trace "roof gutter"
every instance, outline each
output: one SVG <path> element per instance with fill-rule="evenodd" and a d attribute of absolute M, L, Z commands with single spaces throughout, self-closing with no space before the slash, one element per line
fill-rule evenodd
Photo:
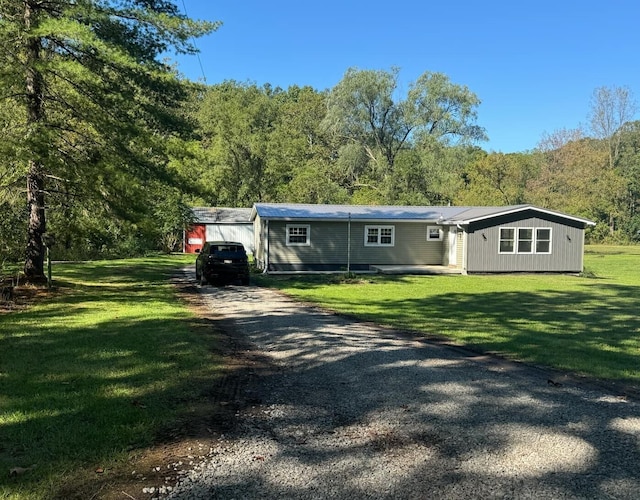
<path fill-rule="evenodd" d="M 262 220 L 267 220 L 285 222 L 303 222 L 307 223 L 312 222 L 346 222 L 350 220 L 352 222 L 375 223 L 377 224 L 390 223 L 440 223 L 440 219 L 428 219 L 424 218 L 416 219 L 404 219 L 382 218 L 361 218 L 352 216 L 351 217 L 329 218 L 301 217 L 274 217 L 262 216 Z"/>

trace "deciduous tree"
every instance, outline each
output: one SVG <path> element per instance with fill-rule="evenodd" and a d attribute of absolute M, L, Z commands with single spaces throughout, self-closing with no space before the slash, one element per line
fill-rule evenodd
<path fill-rule="evenodd" d="M 277 114 L 277 109 L 270 93 L 281 90 L 272 90 L 269 86 L 261 88 L 254 84 L 245 84 L 232 81 L 228 81 L 209 88 L 204 97 L 198 116 L 207 165 L 212 175 L 211 182 L 212 203 L 230 206 L 251 206 L 252 203 L 263 200 L 266 187 L 267 147 Z"/>
<path fill-rule="evenodd" d="M 492 153 L 483 156 L 467 166 L 466 175 L 468 184 L 457 196 L 457 203 L 468 205 L 509 205 L 527 203 L 529 194 L 527 188 L 528 182 L 534 177 L 536 169 L 533 156 L 525 153 L 514 153 L 510 154 Z"/>
<path fill-rule="evenodd" d="M 327 114 L 322 127 L 364 151 L 368 159 L 366 172 L 360 164 L 352 166 L 351 171 L 361 171 L 366 180 L 363 184 L 371 189 L 382 188 L 393 180 L 396 173 L 396 161 L 401 151 L 412 149 L 415 140 L 424 136 L 428 136 L 439 142 L 451 144 L 477 141 L 485 139 L 484 129 L 476 125 L 476 110 L 481 101 L 468 88 L 452 83 L 447 76 L 439 73 L 426 72 L 410 85 L 406 96 L 400 96 L 398 89 L 398 69 L 394 68 L 389 71 L 361 70 L 351 68 L 328 96 Z"/>
<path fill-rule="evenodd" d="M 591 130 L 596 138 L 603 140 L 607 143 L 609 155 L 609 167 L 613 169 L 620 152 L 622 126 L 633 118 L 637 110 L 637 104 L 630 89 L 626 87 L 599 87 L 594 90 L 591 99 L 591 107 L 589 115 Z"/>

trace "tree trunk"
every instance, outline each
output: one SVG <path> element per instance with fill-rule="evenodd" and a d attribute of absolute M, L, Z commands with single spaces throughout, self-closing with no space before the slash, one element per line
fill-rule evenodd
<path fill-rule="evenodd" d="M 44 198 L 42 169 L 41 165 L 34 161 L 30 161 L 30 166 L 27 178 L 27 198 L 29 213 L 29 221 L 27 233 L 26 258 L 24 270 L 25 276 L 28 281 L 35 282 L 41 282 L 45 280 L 44 265 L 45 250 L 42 237 L 46 230 L 46 222 L 44 206 Z"/>
<path fill-rule="evenodd" d="M 42 138 L 37 136 L 45 117 L 44 111 L 43 76 L 37 68 L 37 64 L 40 60 L 42 47 L 40 37 L 29 37 L 26 46 L 25 98 L 27 103 L 27 109 L 28 133 L 27 140 L 30 155 L 27 179 L 27 201 L 29 213 L 29 221 L 27 235 L 26 257 L 24 271 L 26 279 L 33 282 L 42 282 L 46 280 L 44 272 L 44 264 L 45 250 L 42 238 L 46 230 L 46 222 L 44 204 L 44 166 L 42 160 L 41 148 L 36 146 Z M 34 26 L 38 7 L 32 0 L 25 0 L 24 20 L 25 30 L 28 34 Z"/>

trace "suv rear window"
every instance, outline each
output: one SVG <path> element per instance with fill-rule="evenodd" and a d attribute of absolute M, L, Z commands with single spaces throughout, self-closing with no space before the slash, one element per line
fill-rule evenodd
<path fill-rule="evenodd" d="M 216 253 L 225 252 L 239 252 L 244 253 L 245 251 L 243 245 L 213 245 L 210 249 L 210 254 Z"/>

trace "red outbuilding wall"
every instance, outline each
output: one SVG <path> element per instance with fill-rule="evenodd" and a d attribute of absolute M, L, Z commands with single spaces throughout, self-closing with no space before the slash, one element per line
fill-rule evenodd
<path fill-rule="evenodd" d="M 184 253 L 196 253 L 196 250 L 201 249 L 204 244 L 206 240 L 206 224 L 195 224 L 188 229 L 187 229 L 185 234 L 185 238 Z"/>

